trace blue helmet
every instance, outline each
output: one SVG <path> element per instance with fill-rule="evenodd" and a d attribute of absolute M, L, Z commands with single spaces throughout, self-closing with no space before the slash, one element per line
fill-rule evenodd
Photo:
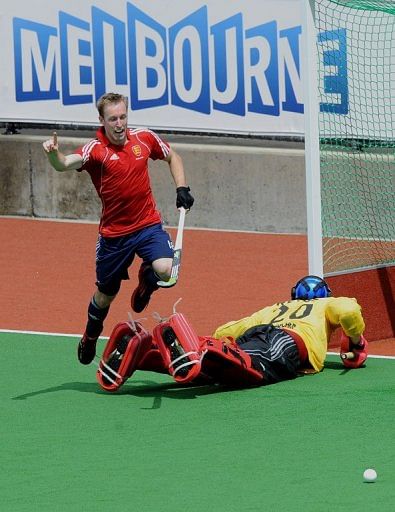
<path fill-rule="evenodd" d="M 305 300 L 330 297 L 331 295 L 331 291 L 327 283 L 321 278 L 313 275 L 309 275 L 304 277 L 298 281 L 291 291 L 291 296 L 292 300 L 296 299 Z"/>

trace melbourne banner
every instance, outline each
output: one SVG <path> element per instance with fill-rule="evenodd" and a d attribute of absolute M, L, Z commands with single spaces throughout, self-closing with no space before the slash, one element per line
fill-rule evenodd
<path fill-rule="evenodd" d="M 301 76 L 302 26 L 299 0 L 205 0 L 108 1 L 100 0 L 39 1 L 39 10 L 32 1 L 15 0 L 2 3 L 0 10 L 1 71 L 0 82 L 0 121 L 88 125 L 97 124 L 96 100 L 105 92 L 120 92 L 129 97 L 129 124 L 164 130 L 288 136 L 304 134 L 303 101 Z M 338 91 L 339 108 L 345 108 L 342 93 Z"/>

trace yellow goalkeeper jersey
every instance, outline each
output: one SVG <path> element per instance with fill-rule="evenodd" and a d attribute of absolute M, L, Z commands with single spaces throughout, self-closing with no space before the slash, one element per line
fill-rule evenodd
<path fill-rule="evenodd" d="M 341 327 L 347 336 L 358 336 L 363 333 L 365 326 L 360 307 L 355 298 L 339 297 L 329 297 L 309 300 L 294 300 L 278 303 L 256 312 L 250 316 L 239 320 L 229 322 L 217 328 L 213 336 L 219 338 L 230 336 L 236 339 L 250 328 L 262 324 L 271 324 L 276 327 L 295 332 L 302 338 L 306 346 L 310 363 L 316 371 L 322 371 L 330 338 L 332 333 L 336 328 Z"/>

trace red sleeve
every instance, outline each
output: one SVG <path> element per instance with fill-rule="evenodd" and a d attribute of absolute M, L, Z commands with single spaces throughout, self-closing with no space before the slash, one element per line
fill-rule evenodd
<path fill-rule="evenodd" d="M 159 159 L 164 159 L 168 156 L 170 149 L 170 145 L 162 139 L 154 132 L 150 130 L 144 130 L 144 132 L 138 134 L 138 138 L 144 143 L 149 146 L 150 150 L 150 158 L 154 160 Z"/>
<path fill-rule="evenodd" d="M 85 145 L 77 148 L 74 152 L 82 157 L 83 161 L 82 166 L 76 170 L 80 173 L 83 170 L 89 171 L 95 167 L 95 154 L 94 147 L 100 144 L 97 139 L 93 139 L 88 141 Z"/>

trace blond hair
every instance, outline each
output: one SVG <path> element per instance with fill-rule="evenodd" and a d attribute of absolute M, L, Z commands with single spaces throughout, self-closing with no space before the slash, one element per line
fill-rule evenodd
<path fill-rule="evenodd" d="M 115 93 L 106 93 L 100 97 L 96 104 L 97 109 L 101 117 L 104 117 L 104 110 L 107 105 L 112 104 L 116 104 L 123 101 L 126 106 L 127 109 L 128 107 L 128 101 L 127 97 L 121 94 Z"/>

